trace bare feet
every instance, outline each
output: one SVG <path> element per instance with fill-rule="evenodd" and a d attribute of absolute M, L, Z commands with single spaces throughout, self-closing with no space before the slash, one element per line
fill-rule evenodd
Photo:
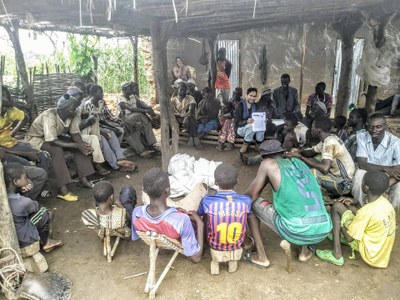
<path fill-rule="evenodd" d="M 118 170 L 125 172 L 133 172 L 136 168 L 137 170 L 137 166 L 134 162 L 127 160 L 121 160 L 117 162 L 117 165 L 121 168 Z"/>
<path fill-rule="evenodd" d="M 313 255 L 313 252 L 307 247 L 309 246 L 302 246 L 298 258 L 301 262 L 305 262 L 310 259 Z"/>
<path fill-rule="evenodd" d="M 43 247 L 43 251 L 45 252 L 49 252 L 53 250 L 58 247 L 61 247 L 63 244 L 64 243 L 60 240 L 58 240 L 48 239 L 47 243 Z"/>

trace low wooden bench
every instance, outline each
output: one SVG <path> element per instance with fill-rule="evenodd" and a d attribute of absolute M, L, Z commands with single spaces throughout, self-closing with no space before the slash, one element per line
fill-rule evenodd
<path fill-rule="evenodd" d="M 216 145 L 218 144 L 218 140 L 220 132 L 216 130 L 211 130 L 208 135 L 201 139 L 201 143 L 205 144 Z M 179 133 L 179 143 L 182 144 L 187 144 L 189 136 L 187 131 L 183 130 L 182 129 Z M 236 136 L 234 146 L 239 149 L 242 145 L 244 140 L 243 137 Z M 268 136 L 264 139 L 273 139 L 273 136 Z M 254 144 L 252 144 L 248 147 L 254 149 Z"/>

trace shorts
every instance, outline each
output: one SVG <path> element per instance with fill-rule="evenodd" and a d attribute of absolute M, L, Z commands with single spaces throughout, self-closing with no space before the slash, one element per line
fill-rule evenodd
<path fill-rule="evenodd" d="M 351 210 L 348 210 L 344 212 L 341 218 L 341 227 L 348 229 L 353 220 L 355 216 Z M 359 253 L 359 241 L 354 239 L 353 241 L 349 242 L 349 246 L 354 250 L 358 251 Z"/>
<path fill-rule="evenodd" d="M 258 218 L 272 230 L 279 235 L 280 235 L 277 230 L 275 226 L 275 222 L 274 221 L 277 215 L 277 214 L 273 205 L 273 204 L 264 199 L 260 198 L 257 199 L 257 200 L 253 202 L 252 207 L 252 213 Z"/>
<path fill-rule="evenodd" d="M 316 169 L 312 169 L 312 172 L 321 187 L 322 188 L 326 191 L 328 195 L 337 196 L 341 196 L 350 193 L 352 188 L 352 183 L 350 179 L 344 179 L 341 177 L 336 176 L 330 173 L 326 174 L 326 175 Z"/>

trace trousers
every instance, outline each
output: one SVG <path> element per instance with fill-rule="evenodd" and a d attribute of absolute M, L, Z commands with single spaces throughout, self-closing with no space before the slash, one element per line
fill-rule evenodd
<path fill-rule="evenodd" d="M 41 149 L 50 153 L 52 157 L 53 169 L 56 181 L 56 184 L 58 188 L 62 187 L 72 182 L 70 175 L 64 156 L 64 148 L 54 145 L 49 142 L 44 142 L 41 147 Z M 81 178 L 88 176 L 94 173 L 94 170 L 90 158 L 82 153 L 78 150 L 73 149 L 69 149 L 73 154 L 73 158 L 77 169 L 78 175 Z"/>

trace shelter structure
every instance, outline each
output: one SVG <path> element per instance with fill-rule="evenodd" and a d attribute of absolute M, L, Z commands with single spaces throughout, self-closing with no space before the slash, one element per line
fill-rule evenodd
<path fill-rule="evenodd" d="M 112 1 L 102 0 L 37 0 L 33 2 L 18 0 L 1 0 L 0 13 L 0 24 L 6 28 L 14 45 L 22 82 L 26 84 L 29 99 L 33 99 L 33 95 L 29 95 L 30 91 L 25 69 L 26 70 L 18 37 L 18 29 L 22 28 L 40 31 L 64 31 L 83 34 L 91 34 L 108 37 L 146 35 L 152 37 L 153 59 L 156 78 L 157 93 L 161 111 L 162 135 L 163 168 L 166 169 L 170 157 L 178 150 L 178 128 L 168 99 L 167 53 L 166 48 L 169 37 L 200 37 L 207 41 L 209 48 L 209 69 L 215 74 L 215 57 L 216 41 L 219 34 L 233 32 L 275 24 L 290 24 L 312 22 L 327 19 L 342 38 L 342 72 L 339 80 L 338 97 L 335 114 L 340 115 L 345 113 L 349 90 L 349 70 L 352 59 L 352 46 L 354 33 L 366 19 L 374 19 L 377 48 L 384 43 L 383 29 L 388 19 L 399 11 L 398 1 L 394 0 L 284 0 L 280 1 L 270 0 L 145 0 L 116 0 Z M 172 127 L 172 138 L 168 135 Z"/>

